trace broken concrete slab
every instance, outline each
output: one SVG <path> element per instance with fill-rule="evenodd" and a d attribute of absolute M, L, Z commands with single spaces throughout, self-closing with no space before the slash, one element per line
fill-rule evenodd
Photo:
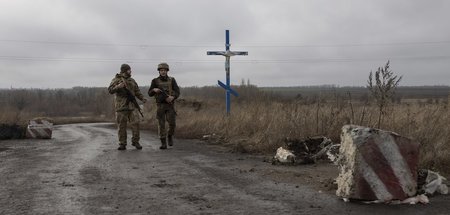
<path fill-rule="evenodd" d="M 375 200 L 380 200 L 385 202 L 393 200 L 404 200 L 417 194 L 417 176 L 419 152 L 419 143 L 415 141 L 392 132 L 354 125 L 346 125 L 342 127 L 340 153 L 339 159 L 340 173 L 336 180 L 338 184 L 337 195 L 346 199 Z"/>

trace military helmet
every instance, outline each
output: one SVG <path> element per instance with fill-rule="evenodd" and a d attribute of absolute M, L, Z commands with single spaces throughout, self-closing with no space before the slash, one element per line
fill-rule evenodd
<path fill-rule="evenodd" d="M 121 73 L 127 72 L 127 71 L 131 69 L 131 67 L 127 64 L 122 64 L 120 68 Z"/>
<path fill-rule="evenodd" d="M 158 64 L 157 71 L 158 69 L 158 71 L 162 69 L 167 69 L 165 70 L 169 71 L 169 65 L 166 63 L 162 63 Z"/>

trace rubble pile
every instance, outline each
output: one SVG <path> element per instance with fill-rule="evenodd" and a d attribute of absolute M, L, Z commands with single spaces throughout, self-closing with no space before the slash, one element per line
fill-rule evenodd
<path fill-rule="evenodd" d="M 336 195 L 347 201 L 354 200 L 370 204 L 374 203 L 405 204 L 429 203 L 428 196 L 438 194 L 448 194 L 448 186 L 444 183 L 447 179 L 436 172 L 418 169 L 419 155 L 419 142 L 402 136 L 394 132 L 354 125 L 346 125 L 342 127 L 341 144 L 334 144 L 329 138 L 321 136 L 302 139 L 285 139 L 285 145 L 279 148 L 272 160 L 272 164 L 305 164 L 314 163 L 318 160 L 327 158 L 339 167 L 340 172 L 335 181 L 337 185 Z"/>
<path fill-rule="evenodd" d="M 273 164 L 279 163 L 302 164 L 309 164 L 314 163 L 318 160 L 328 158 L 334 162 L 337 158 L 339 144 L 335 144 L 327 137 L 320 136 L 318 137 L 310 137 L 303 139 L 294 139 L 286 138 L 284 142 L 286 146 L 278 148 L 273 160 Z"/>

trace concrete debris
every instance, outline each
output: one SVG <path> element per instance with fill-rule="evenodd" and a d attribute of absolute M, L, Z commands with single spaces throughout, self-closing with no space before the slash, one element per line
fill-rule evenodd
<path fill-rule="evenodd" d="M 283 147 L 279 147 L 277 150 L 275 157 L 274 155 L 274 160 L 279 162 L 282 163 L 293 163 L 295 162 L 295 158 L 296 156 L 289 150 L 284 149 Z"/>
<path fill-rule="evenodd" d="M 340 144 L 332 144 L 331 146 L 330 144 L 326 151 L 326 156 L 327 154 L 328 159 L 336 165 L 338 165 L 339 159 L 339 152 Z"/>
<path fill-rule="evenodd" d="M 396 133 L 354 125 L 343 125 L 341 136 L 340 157 L 338 161 L 340 169 L 340 173 L 336 180 L 338 185 L 336 195 L 348 199 L 371 200 L 379 200 L 382 202 L 390 202 L 393 200 L 405 200 L 416 195 L 419 147 L 419 143 L 410 139 L 400 136 Z"/>
<path fill-rule="evenodd" d="M 207 134 L 202 136 L 202 140 L 206 141 L 207 142 L 212 144 L 216 144 L 224 142 L 224 138 L 214 133 L 212 134 Z"/>

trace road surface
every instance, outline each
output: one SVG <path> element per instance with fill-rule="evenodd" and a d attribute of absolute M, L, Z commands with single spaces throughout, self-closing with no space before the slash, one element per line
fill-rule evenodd
<path fill-rule="evenodd" d="M 9 140 L 0 142 L 0 214 L 384 214 L 450 214 L 450 196 L 438 196 L 430 198 L 431 203 L 427 205 L 368 205 L 360 203 L 346 203 L 334 195 L 330 181 L 338 172 L 329 164 L 322 164 L 306 166 L 274 166 L 264 161 L 262 156 L 231 153 L 225 148 L 191 140 L 177 140 L 174 149 L 159 151 L 159 142 L 155 134 L 145 131 L 141 133 L 143 150 L 136 150 L 129 145 L 126 151 L 116 151 L 116 130 L 109 124 L 72 124 L 55 127 L 52 140 Z"/>

